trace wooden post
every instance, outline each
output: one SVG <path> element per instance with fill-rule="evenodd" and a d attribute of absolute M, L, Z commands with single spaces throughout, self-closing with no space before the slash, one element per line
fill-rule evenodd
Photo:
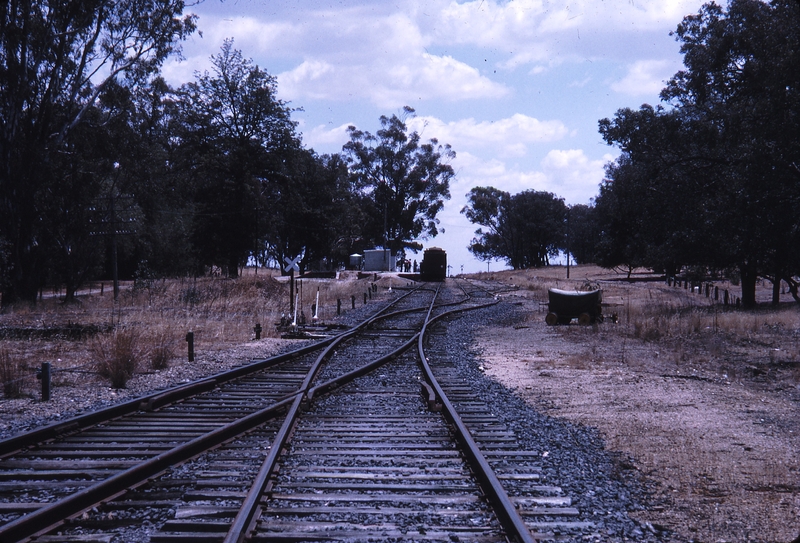
<path fill-rule="evenodd" d="M 194 362 L 194 333 L 190 330 L 186 335 L 186 340 L 188 344 L 188 362 Z"/>
<path fill-rule="evenodd" d="M 41 389 L 42 401 L 50 401 L 51 395 L 50 388 L 51 390 L 51 367 L 50 362 L 42 362 L 41 367 Z"/>

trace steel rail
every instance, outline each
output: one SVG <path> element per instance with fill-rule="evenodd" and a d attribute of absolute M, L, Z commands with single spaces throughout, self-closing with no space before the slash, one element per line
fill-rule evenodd
<path fill-rule="evenodd" d="M 213 389 L 222 384 L 274 366 L 324 348 L 339 337 L 348 335 L 354 330 L 371 324 L 378 320 L 391 317 L 394 313 L 382 314 L 387 310 L 413 292 L 411 291 L 391 302 L 377 313 L 356 326 L 329 338 L 264 359 L 255 359 L 248 364 L 218 373 L 194 382 L 173 387 L 141 396 L 115 405 L 77 416 L 8 438 L 0 441 L 0 459 L 16 453 L 23 449 L 79 431 L 141 410 L 150 411 Z M 408 312 L 424 310 L 424 306 L 401 311 Z"/>
<path fill-rule="evenodd" d="M 307 392 L 297 396 L 288 411 L 281 428 L 273 440 L 269 454 L 262 464 L 245 499 L 226 536 L 222 543 L 243 543 L 248 535 L 252 530 L 261 510 L 261 498 L 275 469 L 281 451 L 288 441 L 289 436 L 297 421 L 303 402 L 310 398 L 310 386 L 317 371 L 322 364 L 338 345 L 347 338 L 341 338 L 330 345 L 320 355 L 307 375 L 303 385 Z M 413 345 L 413 341 L 407 342 L 397 349 L 379 359 L 384 361 L 393 359 Z M 439 289 L 437 288 L 428 310 L 428 318 L 438 295 Z"/>
<path fill-rule="evenodd" d="M 181 400 L 212 389 L 228 381 L 254 373 L 323 348 L 338 336 L 334 336 L 266 359 L 259 359 L 249 364 L 219 373 L 195 382 L 176 386 L 139 397 L 119 404 L 81 415 L 0 441 L 0 459 L 8 456 L 28 447 L 72 433 L 142 410 L 152 410 L 176 401 Z"/>
<path fill-rule="evenodd" d="M 427 319 L 418 338 L 419 358 L 428 382 L 435 392 L 442 407 L 442 412 L 446 419 L 453 425 L 457 439 L 461 445 L 478 479 L 484 493 L 492 503 L 499 517 L 510 537 L 521 543 L 535 543 L 535 540 L 508 496 L 502 484 L 492 468 L 481 452 L 469 430 L 446 395 L 438 381 L 435 377 L 425 354 L 423 344 L 428 323 Z M 438 315 L 436 319 L 445 317 L 458 311 L 452 311 Z M 498 302 L 484 304 L 483 308 L 492 305 Z"/>
<path fill-rule="evenodd" d="M 110 412 L 115 414 L 114 418 L 139 409 L 146 403 L 160 405 L 213 388 L 219 383 L 216 377 L 221 377 L 224 382 L 308 353 L 324 348 L 300 388 L 258 411 L 226 424 L 64 498 L 45 505 L 0 527 L 0 541 L 25 541 L 48 532 L 60 525 L 68 518 L 73 517 L 104 501 L 110 500 L 123 494 L 126 490 L 162 473 L 165 469 L 188 460 L 194 456 L 248 431 L 265 422 L 293 401 L 302 400 L 319 366 L 335 346 L 354 335 L 363 328 L 383 318 L 385 311 L 414 292 L 410 292 L 393 301 L 374 315 L 348 330 L 332 338 L 254 363 L 259 369 L 251 369 L 251 365 L 243 366 L 200 381 L 142 397 L 125 403 L 122 408 L 115 406 L 79 417 L 80 422 L 66 421 L 70 425 L 52 425 L 31 433 L 38 437 L 45 433 L 53 437 L 81 429 L 81 422 L 87 427 L 110 419 L 100 417 Z M 52 434 L 54 427 L 60 427 L 59 432 Z"/>
<path fill-rule="evenodd" d="M 298 392 L 282 399 L 263 409 L 227 424 L 125 470 L 65 498 L 45 505 L 39 509 L 0 527 L 0 541 L 19 542 L 44 534 L 63 523 L 66 519 L 81 513 L 101 502 L 110 500 L 122 494 L 129 488 L 158 475 L 171 466 L 185 461 L 205 451 L 254 428 L 270 419 L 280 410 L 286 407 L 302 393 Z"/>

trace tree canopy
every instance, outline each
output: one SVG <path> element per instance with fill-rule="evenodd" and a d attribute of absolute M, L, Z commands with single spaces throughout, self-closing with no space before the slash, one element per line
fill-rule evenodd
<path fill-rule="evenodd" d="M 441 211 L 445 199 L 450 199 L 449 182 L 456 175 L 448 162 L 456 157 L 449 144 L 441 144 L 434 138 L 423 144 L 417 131 L 409 133 L 404 119 L 415 113 L 411 107 L 405 107 L 403 116 L 380 117 L 381 129 L 374 134 L 349 126 L 350 141 L 343 147 L 343 156 L 349 168 L 352 182 L 361 199 L 365 220 L 362 236 L 367 245 L 380 245 L 394 251 L 406 248 L 418 249 L 422 247 L 417 241 L 420 237 L 435 236 L 439 232 L 437 214 Z"/>
<path fill-rule="evenodd" d="M 111 173 L 123 150 L 112 147 L 114 139 L 103 142 L 100 135 L 119 112 L 114 98 L 147 81 L 168 55 L 179 51 L 179 42 L 194 30 L 194 19 L 182 16 L 183 0 L 95 0 L 86 2 L 29 0 L 0 3 L 0 246 L 8 247 L 1 271 L 4 304 L 19 298 L 33 299 L 53 267 L 49 261 L 51 253 L 72 255 L 93 252 L 83 246 L 87 236 L 66 231 L 82 223 L 77 216 Z M 69 215 L 70 226 L 64 226 L 58 233 L 39 219 L 55 209 L 62 215 Z M 94 130 L 88 146 L 81 137 Z"/>
<path fill-rule="evenodd" d="M 438 218 L 454 174 L 449 162 L 456 153 L 434 140 L 425 142 L 404 123 L 413 110 L 407 107 L 401 116 L 381 117 L 381 128 L 375 135 L 350 127 L 350 141 L 339 154 L 321 156 L 304 146 L 289 105 L 277 97 L 277 79 L 251 61 L 227 39 L 211 60 L 211 71 L 195 74 L 194 80 L 174 90 L 161 78 L 160 66 L 169 55 L 180 55 L 180 42 L 195 30 L 195 19 L 183 15 L 183 0 L 10 1 L 0 4 L 0 291 L 3 306 L 19 300 L 34 301 L 45 283 L 66 286 L 68 302 L 86 280 L 122 276 L 201 274 L 213 269 L 234 277 L 244 264 L 275 262 L 302 254 L 301 266 L 339 266 L 352 253 L 379 244 L 398 251 L 438 232 Z"/>
<path fill-rule="evenodd" d="M 472 223 L 480 225 L 468 249 L 481 260 L 503 259 L 514 269 L 547 266 L 550 258 L 556 256 L 565 245 L 567 208 L 563 200 L 550 193 L 530 190 L 513 195 L 492 187 L 475 187 L 468 194 L 468 205 L 461 210 Z"/>
<path fill-rule="evenodd" d="M 713 2 L 683 20 L 675 32 L 686 66 L 670 80 L 661 95 L 667 107 L 619 110 L 613 120 L 601 119 L 599 129 L 608 143 L 621 147 L 621 157 L 607 168 L 607 176 L 596 202 L 602 228 L 602 257 L 605 265 L 624 263 L 647 266 L 673 273 L 688 265 L 720 270 L 737 268 L 742 282 L 742 303 L 749 308 L 755 305 L 755 286 L 758 276 L 772 278 L 776 291 L 781 278 L 797 289 L 795 277 L 800 271 L 800 230 L 800 95 L 800 5 L 791 0 L 731 0 L 726 10 Z"/>

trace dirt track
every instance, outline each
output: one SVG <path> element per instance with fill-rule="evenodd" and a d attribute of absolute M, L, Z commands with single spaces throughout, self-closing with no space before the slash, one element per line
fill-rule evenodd
<path fill-rule="evenodd" d="M 800 534 L 800 421 L 797 361 L 797 325 L 791 330 L 783 330 L 772 343 L 773 334 L 739 337 L 704 330 L 648 341 L 634 337 L 632 323 L 605 323 L 595 327 L 565 326 L 549 327 L 544 324 L 545 308 L 543 292 L 524 289 L 504 295 L 527 313 L 527 319 L 513 327 L 481 329 L 475 346 L 484 356 L 486 372 L 547 413 L 599 428 L 609 448 L 631 458 L 653 492 L 653 509 L 637 517 L 673 531 L 673 541 L 732 542 L 736 541 L 789 542 Z M 520 278 L 505 274 L 504 280 L 519 282 Z M 630 289 L 623 296 L 636 296 Z"/>

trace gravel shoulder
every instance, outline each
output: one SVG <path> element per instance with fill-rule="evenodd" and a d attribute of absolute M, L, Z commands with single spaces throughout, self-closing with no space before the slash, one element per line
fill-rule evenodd
<path fill-rule="evenodd" d="M 670 531 L 669 541 L 723 541 L 790 542 L 800 533 L 800 466 L 796 452 L 800 449 L 800 394 L 797 387 L 761 379 L 729 361 L 727 366 L 700 365 L 707 342 L 671 344 L 646 342 L 620 333 L 619 325 L 607 323 L 592 327 L 569 326 L 547 327 L 544 322 L 545 311 L 535 297 L 523 292 L 505 295 L 514 305 L 514 322 L 483 325 L 475 334 L 472 347 L 480 354 L 485 373 L 537 410 L 562 420 L 597 428 L 608 449 L 630 459 L 651 493 L 646 510 L 631 512 L 632 517 Z"/>

